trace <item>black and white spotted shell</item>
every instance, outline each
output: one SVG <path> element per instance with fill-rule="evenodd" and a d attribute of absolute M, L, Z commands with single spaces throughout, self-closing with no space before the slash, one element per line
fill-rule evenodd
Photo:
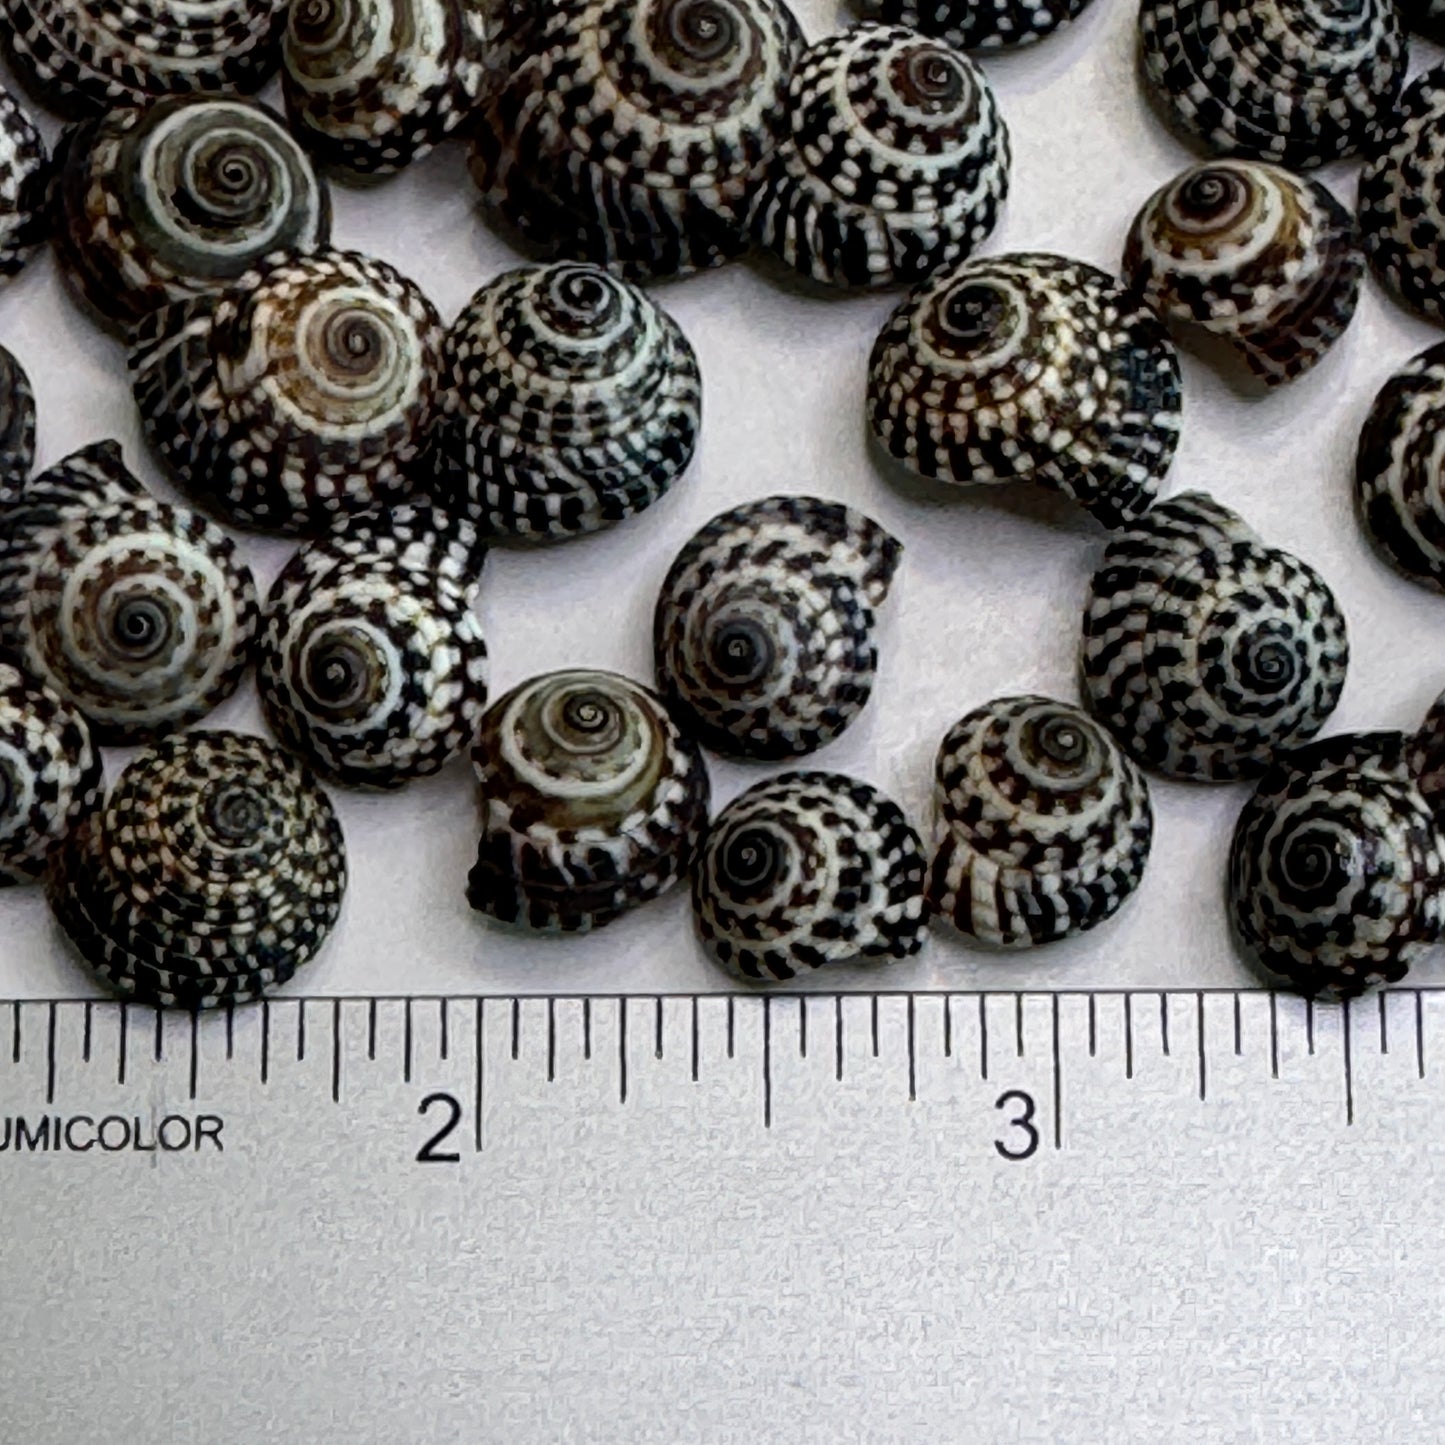
<path fill-rule="evenodd" d="M 48 192 L 52 170 L 42 136 L 14 98 L 0 84 L 0 285 L 19 274 L 35 250 L 49 237 Z"/>
<path fill-rule="evenodd" d="M 1301 170 L 1356 153 L 1375 143 L 1398 98 L 1407 63 L 1406 44 L 1393 0 L 1142 0 L 1140 23 L 1144 74 L 1180 126 L 1198 137 L 1211 152 L 1267 160 Z"/>
<path fill-rule="evenodd" d="M 1039 695 L 998 699 L 966 715 L 948 732 L 938 756 L 935 788 L 936 832 L 928 886 L 930 906 L 962 931 L 987 944 L 1013 948 L 1043 944 L 1086 931 L 1111 918 L 1140 883 L 1152 843 L 1153 817 L 1146 778 L 1099 723 L 1077 708 Z"/>
<path fill-rule="evenodd" d="M 1322 185 L 1273 166 L 1243 161 L 1218 161 L 1190 168 L 1154 194 L 1141 210 L 1129 233 L 1123 263 L 1124 278 L 1173 326 L 1219 336 L 1267 386 L 1295 380 L 1318 363 L 1347 327 L 1356 309 L 1364 263 L 1357 227 L 1348 210 Z"/>
<path fill-rule="evenodd" d="M 1011 156 L 1009 135 L 984 72 L 957 49 L 902 27 L 863 24 L 810 46 L 797 66 L 789 97 L 789 131 L 773 158 L 754 205 L 752 227 L 756 242 L 808 278 L 834 286 L 881 287 L 915 284 L 968 256 L 991 234 L 1008 191 Z"/>
<path fill-rule="evenodd" d="M 163 306 L 143 319 L 132 332 L 129 364 L 133 389 L 151 442 L 177 478 L 208 506 L 239 525 L 270 532 L 299 533 L 323 531 L 337 519 L 398 501 L 412 489 L 410 470 L 426 445 L 433 413 L 443 331 L 436 310 L 416 286 L 387 264 L 351 252 L 325 251 L 276 259 L 219 293 Z"/>
<path fill-rule="evenodd" d="M 527 54 L 478 118 L 472 170 L 485 201 L 530 240 L 557 255 L 593 261 L 637 280 L 681 274 L 721 264 L 747 249 L 747 214 L 764 167 L 787 128 L 787 88 L 804 41 L 784 0 L 555 0 L 546 6 Z"/>
<path fill-rule="evenodd" d="M 1039 42 L 1080 14 L 1091 0 L 853 0 L 854 9 L 865 19 L 908 27 L 964 50 L 993 50 L 1022 48 Z"/>
<path fill-rule="evenodd" d="M 390 789 L 435 772 L 467 749 L 476 736 L 486 703 L 487 651 L 478 620 L 470 613 L 484 556 L 473 527 L 434 508 L 406 506 L 355 520 L 335 533 L 301 548 L 271 589 L 260 637 L 257 674 L 263 712 L 274 735 L 328 779 L 355 786 Z"/>
<path fill-rule="evenodd" d="M 512 269 L 481 289 L 446 335 L 435 444 L 443 491 L 452 507 L 473 518 L 488 535 L 544 543 L 600 530 L 643 511 L 665 493 L 688 466 L 696 445 L 701 419 L 701 377 L 695 352 L 674 320 L 637 288 L 586 262 Z"/>
<path fill-rule="evenodd" d="M 222 531 L 196 512 L 157 501 L 125 468 L 118 445 L 110 441 L 88 447 L 31 480 L 0 514 L 0 645 L 88 720 L 99 743 L 107 746 L 146 743 L 199 720 L 236 690 L 249 661 L 260 608 L 251 575 Z"/>
<path fill-rule="evenodd" d="M 328 190 L 278 116 L 259 104 L 242 99 L 184 96 L 164 98 L 141 108 L 117 109 L 69 130 L 58 159 L 56 253 L 68 282 L 91 311 L 122 330 L 160 305 L 225 288 L 277 250 L 311 251 L 329 240 L 331 213 Z"/>
<path fill-rule="evenodd" d="M 1398 982 L 1445 930 L 1445 842 L 1436 816 L 1411 767 L 1410 739 L 1400 732 L 1331 736 L 1287 755 L 1264 777 L 1237 822 L 1229 863 L 1231 912 L 1237 937 L 1266 973 L 1283 978 L 1305 995 L 1347 999 L 1377 984 Z"/>
<path fill-rule="evenodd" d="M 711 787 L 700 750 L 677 729 L 657 695 L 625 677 L 602 671 L 574 670 L 541 675 L 511 691 L 488 709 L 473 756 L 481 791 L 482 835 L 467 894 L 474 908 L 504 922 L 545 932 L 577 932 L 599 927 L 670 890 L 691 871 L 707 822 Z"/>
<path fill-rule="evenodd" d="M 1332 592 L 1314 570 L 1293 555 L 1263 543 L 1237 515 L 1200 491 L 1169 498 L 1111 540 L 1085 612 L 1082 655 L 1085 699 L 1135 760 L 1166 775 L 1195 780 L 1235 779 L 1261 774 L 1279 751 L 1314 737 L 1335 709 L 1344 684 L 1349 653 L 1345 622 Z"/>
<path fill-rule="evenodd" d="M 1181 382 L 1177 353 L 1157 318 L 1103 271 L 1082 262 L 1045 254 L 1014 254 L 971 261 L 924 284 L 894 312 L 874 343 L 866 400 L 872 431 L 885 450 L 918 474 L 952 483 L 1036 482 L 1076 500 L 1106 526 L 1124 525 L 1150 507 L 1174 457 L 1181 421 Z"/>
<path fill-rule="evenodd" d="M 166 740 L 137 757 L 118 780 L 107 802 L 83 818 L 56 852 L 46 887 L 51 910 L 89 968 L 121 999 L 191 1010 L 251 1001 L 287 981 L 319 951 L 338 919 L 348 874 L 342 831 L 330 802 L 305 768 L 272 743 L 233 732 L 197 731 Z"/>
<path fill-rule="evenodd" d="M 99 114 L 117 105 L 140 105 L 149 97 L 188 92 L 254 91 L 266 82 L 278 63 L 278 44 L 287 0 L 0 0 L 4 47 L 22 81 L 50 107 L 64 114 Z"/>
<path fill-rule="evenodd" d="M 85 720 L 44 684 L 0 658 L 0 887 L 31 882 L 42 877 L 53 848 L 97 801 L 102 783 L 101 760 Z"/>
<path fill-rule="evenodd" d="M 1359 224 L 1365 251 L 1377 275 L 1411 308 L 1436 320 L 1445 320 L 1445 65 L 1421 74 L 1407 87 L 1394 114 L 1383 144 L 1368 156 L 1360 177 L 1358 195 Z"/>
<path fill-rule="evenodd" d="M 283 46 L 283 89 L 287 111 L 296 134 L 320 161 L 363 175 L 392 174 L 422 156 L 453 131 L 480 101 L 488 74 L 490 39 L 485 9 L 474 0 L 290 0 Z"/>
<path fill-rule="evenodd" d="M 928 920 L 924 897 L 926 863 L 922 842 L 899 807 L 871 786 L 843 775 L 821 772 L 791 772 L 758 784 L 730 803 L 711 824 L 694 877 L 693 901 L 699 932 L 711 956 L 737 976 L 748 981 L 782 981 L 827 965 L 890 962 L 916 955 L 925 941 Z"/>
<path fill-rule="evenodd" d="M 0 510 L 17 497 L 33 466 L 36 440 L 36 407 L 32 387 L 22 366 L 12 353 L 0 345 Z"/>
<path fill-rule="evenodd" d="M 857 717 L 869 699 L 876 674 L 875 613 L 887 597 L 903 545 L 869 517 L 840 504 L 804 496 L 774 496 L 724 512 L 701 529 L 678 554 L 661 588 L 654 619 L 655 662 L 659 688 L 686 733 L 721 753 L 758 759 L 783 759 L 809 754 L 837 738 Z"/>

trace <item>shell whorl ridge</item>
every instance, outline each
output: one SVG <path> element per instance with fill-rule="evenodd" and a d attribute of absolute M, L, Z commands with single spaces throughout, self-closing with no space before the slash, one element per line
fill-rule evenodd
<path fill-rule="evenodd" d="M 237 99 L 185 96 L 161 99 L 143 108 L 119 109 L 70 129 L 58 160 L 57 257 L 70 284 L 97 315 L 122 328 L 161 305 L 225 287 L 277 250 L 311 250 L 326 244 L 331 229 L 329 192 L 279 118 L 262 105 Z"/>
<path fill-rule="evenodd" d="M 84 719 L 39 681 L 0 658 L 0 886 L 31 882 L 43 875 L 53 848 L 97 801 L 102 783 L 101 760 Z"/>
<path fill-rule="evenodd" d="M 100 744 L 117 745 L 147 742 L 198 720 L 236 689 L 249 662 L 260 609 L 251 575 L 220 528 L 190 510 L 155 500 L 125 468 L 115 442 L 88 447 L 27 483 L 16 500 L 0 513 L 0 647 L 13 652 L 23 665 L 87 718 Z"/>
<path fill-rule="evenodd" d="M 787 126 L 786 91 L 803 42 L 796 22 L 783 0 L 553 0 L 522 62 L 479 117 L 472 170 L 485 201 L 530 239 L 560 254 L 596 262 L 636 279 L 680 274 L 721 264 L 745 251 L 747 212 L 760 174 Z"/>
<path fill-rule="evenodd" d="M 259 738 L 220 731 L 199 731 L 168 739 L 132 761 L 104 804 L 83 818 L 55 853 L 46 888 L 52 912 L 90 969 L 119 996 L 159 1006 L 195 1009 L 248 1001 L 285 982 L 320 949 L 337 921 L 348 876 L 343 837 L 331 804 L 307 771 L 284 752 Z"/>
<path fill-rule="evenodd" d="M 865 19 L 908 27 L 965 50 L 991 50 L 1020 48 L 1039 42 L 1080 14 L 1091 0 L 853 0 L 854 9 Z"/>
<path fill-rule="evenodd" d="M 1323 185 L 1266 164 L 1238 161 L 1219 161 L 1192 167 L 1156 192 L 1143 207 L 1129 232 L 1123 264 L 1124 277 L 1172 326 L 1197 327 L 1223 339 L 1262 381 L 1271 386 L 1293 380 L 1314 366 L 1347 328 L 1357 305 L 1364 260 L 1354 219 Z"/>
<path fill-rule="evenodd" d="M 1085 263 L 1043 254 L 1016 254 L 971 261 L 924 284 L 894 312 L 873 346 L 867 400 L 871 428 L 884 449 L 918 474 L 948 482 L 989 484 L 1029 480 L 1059 491 L 1081 504 L 1106 526 L 1120 526 L 1148 509 L 1173 459 L 1181 422 L 1181 381 L 1177 355 L 1159 320 L 1107 274 Z"/>
<path fill-rule="evenodd" d="M 741 506 L 713 518 L 678 554 L 661 588 L 654 621 L 655 664 L 660 691 L 689 734 L 721 753 L 761 759 L 782 759 L 811 753 L 840 736 L 867 704 L 876 674 L 875 610 L 886 599 L 903 546 L 872 519 L 843 505 L 810 497 L 778 496 Z"/>
<path fill-rule="evenodd" d="M 591 533 L 639 513 L 663 495 L 691 462 L 701 422 L 701 376 L 694 351 L 675 321 L 640 290 L 588 263 L 565 262 L 510 270 L 481 289 L 446 335 L 435 441 L 443 484 L 451 505 L 474 518 L 486 533 L 539 543 Z"/>
<path fill-rule="evenodd" d="M 361 787 L 394 788 L 438 770 L 469 747 L 475 737 L 486 703 L 487 649 L 471 608 L 483 559 L 474 528 L 432 508 L 406 507 L 352 521 L 344 531 L 304 546 L 279 576 L 269 596 L 258 652 L 257 673 L 263 713 L 274 734 L 326 778 Z"/>
<path fill-rule="evenodd" d="M 1367 158 L 1359 180 L 1358 211 L 1364 249 L 1375 271 L 1407 305 L 1429 317 L 1445 321 L 1445 65 L 1421 74 L 1406 88 L 1381 147 Z"/>
<path fill-rule="evenodd" d="M 1400 981 L 1414 961 L 1445 932 L 1445 837 L 1410 763 L 1411 739 L 1400 733 L 1334 735 L 1286 755 L 1261 781 L 1237 822 L 1229 862 L 1231 912 L 1238 937 L 1263 969 L 1308 994 L 1347 999 L 1376 984 Z"/>
<path fill-rule="evenodd" d="M 0 0 L 0 12 L 8 22 L 3 41 L 19 75 L 48 105 L 64 113 L 98 114 L 115 105 L 137 105 L 154 96 L 199 91 L 257 90 L 269 77 L 278 62 L 277 48 L 286 0 L 126 0 Z"/>
<path fill-rule="evenodd" d="M 46 240 L 50 232 L 48 198 L 52 169 L 42 136 L 14 98 L 0 84 L 0 285 L 21 271 L 36 248 Z"/>
<path fill-rule="evenodd" d="M 579 670 L 542 675 L 514 689 L 488 709 L 474 753 L 482 800 L 482 835 L 467 894 L 473 907 L 504 922 L 549 932 L 578 932 L 605 925 L 627 911 L 664 894 L 690 871 L 707 824 L 711 786 L 700 751 L 675 727 L 660 699 L 641 685 L 613 673 Z"/>
<path fill-rule="evenodd" d="M 909 957 L 921 950 L 929 924 L 924 898 L 925 858 L 921 841 L 900 808 L 869 785 L 839 774 L 794 771 L 756 785 L 727 806 L 711 824 L 694 877 L 693 902 L 700 933 L 712 957 L 743 980 L 780 981 L 826 965 L 855 962 L 884 963 Z"/>
<path fill-rule="evenodd" d="M 179 480 L 208 505 L 239 525 L 275 532 L 322 531 L 339 516 L 390 504 L 411 491 L 410 469 L 424 448 L 431 423 L 443 330 L 436 310 L 416 286 L 385 263 L 349 252 L 325 251 L 274 259 L 222 292 L 160 307 L 133 329 L 129 362 L 132 385 L 149 438 Z"/>
<path fill-rule="evenodd" d="M 36 407 L 33 391 L 27 375 L 14 355 L 0 345 L 0 509 L 17 497 L 33 466 L 36 440 Z"/>
<path fill-rule="evenodd" d="M 1176 120 L 1216 154 L 1236 154 L 1302 169 L 1356 153 L 1376 141 L 1398 98 L 1407 62 L 1406 43 L 1392 0 L 1164 0 L 1144 0 L 1139 14 L 1144 73 Z"/>
<path fill-rule="evenodd" d="M 1262 773 L 1279 750 L 1313 738 L 1332 713 L 1343 689 L 1349 652 L 1344 619 L 1329 588 L 1311 568 L 1287 552 L 1265 545 L 1237 515 L 1200 492 L 1169 498 L 1112 541 L 1094 579 L 1084 621 L 1083 676 L 1088 704 L 1136 760 L 1167 775 L 1196 780 L 1236 779 Z"/>
<path fill-rule="evenodd" d="M 755 241 L 802 274 L 825 284 L 860 287 L 914 284 L 970 255 L 991 233 L 1009 188 L 1010 139 L 984 72 L 957 49 L 902 27 L 863 24 L 810 46 L 797 65 L 789 96 L 789 131 L 771 161 L 753 209 L 752 228 Z"/>
<path fill-rule="evenodd" d="M 1023 947 L 1050 942 L 1091 929 L 1111 917 L 1140 883 L 1152 843 L 1153 819 L 1147 781 L 1099 723 L 1075 707 L 1037 695 L 999 699 L 966 715 L 948 733 L 939 752 L 936 776 L 936 834 L 928 886 L 931 907 L 965 933 L 994 946 Z"/>
<path fill-rule="evenodd" d="M 283 44 L 283 88 L 287 112 L 299 138 L 322 161 L 362 175 L 396 172 L 427 153 L 459 125 L 480 99 L 487 76 L 490 38 L 483 8 L 472 0 L 291 0 Z"/>

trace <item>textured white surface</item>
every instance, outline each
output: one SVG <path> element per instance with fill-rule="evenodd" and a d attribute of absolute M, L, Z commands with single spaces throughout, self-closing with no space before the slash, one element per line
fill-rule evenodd
<path fill-rule="evenodd" d="M 492 655 L 495 695 L 535 672 L 576 664 L 611 667 L 651 681 L 651 606 L 673 554 L 698 526 L 728 505 L 775 491 L 813 492 L 861 506 L 899 535 L 908 548 L 895 592 L 882 613 L 880 686 L 860 723 L 812 763 L 860 775 L 892 794 L 926 830 L 935 750 L 949 724 L 997 694 L 1036 690 L 1073 700 L 1080 611 L 1105 535 L 1079 512 L 1032 490 L 938 496 L 902 481 L 869 450 L 862 405 L 868 347 L 897 296 L 804 296 L 761 265 L 745 264 L 657 289 L 698 349 L 705 377 L 705 427 L 695 467 L 659 507 L 613 533 L 540 553 L 495 553 L 478 603 Z M 1445 680 L 1445 603 L 1392 574 L 1372 553 L 1351 512 L 1351 467 L 1356 434 L 1379 384 L 1440 332 L 1404 313 L 1370 280 L 1354 326 L 1318 370 L 1277 396 L 1248 396 L 1186 354 L 1186 418 L 1170 488 L 1204 487 L 1241 512 L 1266 539 L 1311 561 L 1336 591 L 1350 624 L 1355 657 L 1333 728 L 1413 726 Z M 498 931 L 469 910 L 462 894 L 475 843 L 475 794 L 466 764 L 394 798 L 337 794 L 354 869 L 348 905 L 334 940 L 296 985 L 310 993 L 708 988 L 722 981 L 696 943 L 681 892 L 585 940 L 526 940 Z M 1149 107 L 1133 71 L 1134 9 L 1126 0 L 1097 0 L 1077 24 L 1031 52 L 985 61 L 1016 143 L 1013 195 L 989 249 L 1050 249 L 1115 269 L 1130 220 L 1148 195 L 1192 158 Z M 923 988 L 1237 984 L 1251 980 L 1230 942 L 1223 905 L 1223 865 L 1243 790 L 1157 783 L 1155 852 L 1141 891 L 1116 921 L 1090 935 L 1030 956 L 997 957 L 938 933 L 921 959 L 890 971 L 887 985 Z M 119 349 L 69 304 L 47 255 L 0 295 L 0 340 L 21 357 L 39 393 L 42 465 L 89 441 L 115 435 L 144 480 L 168 491 L 144 450 Z M 450 321 L 477 287 L 514 259 L 478 217 L 461 150 L 453 145 L 378 190 L 335 190 L 336 242 L 390 259 L 423 285 Z M 89 989 L 33 890 L 0 896 L 0 995 L 85 994 Z M 798 0 L 798 14 L 813 38 L 847 18 L 835 0 Z M 244 550 L 267 586 L 289 551 L 286 545 L 246 540 Z M 260 730 L 250 685 L 209 722 Z M 763 773 L 717 762 L 712 769 L 719 804 Z M 1356 166 L 1343 163 L 1324 174 L 1339 196 L 1353 202 Z M 859 971 L 816 980 L 820 987 L 872 987 L 878 976 Z"/>

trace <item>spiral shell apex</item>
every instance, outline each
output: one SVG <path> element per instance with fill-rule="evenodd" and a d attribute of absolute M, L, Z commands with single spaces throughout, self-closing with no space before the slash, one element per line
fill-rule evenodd
<path fill-rule="evenodd" d="M 663 584 L 655 613 L 654 644 L 659 688 L 687 732 L 721 753 L 763 759 L 797 757 L 814 751 L 840 736 L 867 704 L 876 672 L 875 611 L 886 599 L 903 546 L 873 520 L 843 505 L 808 497 L 779 496 L 738 507 L 713 519 L 681 550 Z"/>
<path fill-rule="evenodd" d="M 36 410 L 34 396 L 28 377 L 16 358 L 5 347 L 0 347 L 0 509 L 16 498 L 29 475 L 34 461 L 36 434 Z"/>
<path fill-rule="evenodd" d="M 22 270 L 34 251 L 49 235 L 47 192 L 51 177 L 51 166 L 42 137 L 15 99 L 0 85 L 0 286 Z"/>
<path fill-rule="evenodd" d="M 305 770 L 272 744 L 236 733 L 200 731 L 167 740 L 130 763 L 105 804 L 85 817 L 55 854 L 46 892 L 55 917 L 91 969 L 117 996 L 159 1006 L 196 1009 L 249 1001 L 288 981 L 322 946 L 338 919 L 347 876 L 342 832 L 330 803 Z"/>
<path fill-rule="evenodd" d="M 28 482 L 0 516 L 0 646 L 87 718 L 102 746 L 145 743 L 198 720 L 234 691 L 248 665 L 259 606 L 250 574 L 221 530 L 190 510 L 154 500 L 124 466 L 114 442 L 87 448 Z"/>
<path fill-rule="evenodd" d="M 305 546 L 280 575 L 270 594 L 258 655 L 258 682 L 266 721 L 281 742 L 305 757 L 321 774 L 344 784 L 392 789 L 436 771 L 469 747 L 476 735 L 486 703 L 487 652 L 478 623 L 470 611 L 483 558 L 473 528 L 433 509 L 407 506 L 350 523 L 342 532 Z"/>
<path fill-rule="evenodd" d="M 799 62 L 789 96 L 790 130 L 773 158 L 752 213 L 754 239 L 799 272 L 827 285 L 883 287 L 916 283 L 969 255 L 992 231 L 1009 186 L 1010 140 L 984 73 L 959 51 L 906 28 L 864 24 L 811 46 Z"/>
<path fill-rule="evenodd" d="M 870 786 L 839 774 L 795 771 L 755 786 L 724 809 L 709 830 L 694 880 L 694 908 L 701 936 L 714 959 L 745 980 L 780 981 L 826 965 L 854 962 L 884 963 L 909 957 L 921 950 L 928 926 L 923 893 L 925 863 L 921 841 L 899 808 Z"/>
<path fill-rule="evenodd" d="M 721 264 L 746 250 L 747 211 L 762 170 L 786 128 L 786 90 L 803 42 L 797 24 L 783 0 L 557 0 L 546 8 L 527 54 L 479 117 L 472 170 L 485 201 L 530 239 L 560 255 L 597 262 L 636 280 L 680 274 Z"/>
<path fill-rule="evenodd" d="M 963 50 L 991 50 L 1021 48 L 1039 42 L 1080 14 L 1091 0 L 853 0 L 854 9 L 865 19 L 904 26 L 938 38 Z"/>
<path fill-rule="evenodd" d="M 1349 659 L 1345 623 L 1333 595 L 1314 570 L 1288 553 L 1265 545 L 1238 516 L 1203 493 L 1186 493 L 1161 503 L 1133 527 L 1113 538 L 1095 578 L 1084 622 L 1083 675 L 1090 706 L 1136 760 L 1170 776 L 1200 780 L 1233 779 L 1261 774 L 1279 750 L 1303 742 L 1318 733 L 1338 703 Z"/>
<path fill-rule="evenodd" d="M 330 195 L 278 117 L 264 106 L 242 100 L 187 96 L 159 100 L 142 109 L 121 109 L 71 129 L 59 160 L 57 256 L 69 283 L 93 312 L 122 329 L 158 306 L 226 287 L 277 250 L 311 250 L 326 243 L 330 230 Z"/>
<path fill-rule="evenodd" d="M 129 359 L 132 385 L 150 440 L 176 476 L 209 506 L 240 525 L 273 532 L 321 532 L 337 518 L 396 502 L 412 489 L 409 471 L 424 447 L 432 419 L 442 331 L 438 314 L 418 288 L 388 265 L 353 253 L 324 251 L 275 259 L 220 293 L 160 307 L 134 328 Z"/>
<path fill-rule="evenodd" d="M 1198 329 L 1222 338 L 1267 386 L 1291 381 L 1315 366 L 1345 330 L 1355 312 L 1364 263 L 1357 230 L 1350 213 L 1320 184 L 1272 166 L 1246 162 L 1223 161 L 1192 167 L 1153 195 L 1136 218 L 1126 243 L 1124 276 L 1172 326 Z"/>
<path fill-rule="evenodd" d="M 561 263 L 509 271 L 478 292 L 446 337 L 436 451 L 450 503 L 493 535 L 541 543 L 596 531 L 639 513 L 665 493 L 691 462 L 701 420 L 701 377 L 694 352 L 677 324 L 640 290 L 587 263 Z"/>
<path fill-rule="evenodd" d="M 1106 526 L 1124 525 L 1152 504 L 1174 456 L 1181 420 L 1181 383 L 1177 354 L 1157 319 L 1105 273 L 1087 264 L 1049 255 L 1018 254 L 971 261 L 923 285 L 893 314 L 876 340 L 871 357 L 867 399 L 870 425 L 883 448 L 918 474 L 948 482 L 990 484 L 1030 480 L 1071 496 Z"/>
<path fill-rule="evenodd" d="M 1025 947 L 1054 941 L 1091 929 L 1111 917 L 1140 883 L 1152 843 L 1153 819 L 1147 781 L 1100 724 L 1075 707 L 1035 695 L 996 700 L 968 714 L 948 732 L 938 756 L 935 794 L 937 825 L 928 888 L 930 906 L 963 932 L 994 946 Z"/>
<path fill-rule="evenodd" d="M 1148 79 L 1181 127 L 1195 134 L 1211 152 L 1267 160 L 1302 169 L 1353 154 L 1375 141 L 1398 98 L 1407 62 L 1406 45 L 1393 0 L 1221 0 L 1205 5 L 1192 0 L 1144 0 L 1139 14 L 1144 69 Z"/>
<path fill-rule="evenodd" d="M 473 907 L 504 922 L 550 932 L 577 932 L 599 927 L 670 890 L 691 869 L 707 822 L 710 786 L 700 751 L 677 730 L 659 699 L 646 688 L 614 673 L 568 670 L 538 677 L 507 694 L 487 711 L 474 755 L 482 797 L 482 838 L 467 892 Z"/>
<path fill-rule="evenodd" d="M 34 881 L 43 875 L 52 849 L 96 802 L 101 788 L 101 761 L 85 721 L 48 688 L 10 664 L 0 660 L 0 886 Z"/>

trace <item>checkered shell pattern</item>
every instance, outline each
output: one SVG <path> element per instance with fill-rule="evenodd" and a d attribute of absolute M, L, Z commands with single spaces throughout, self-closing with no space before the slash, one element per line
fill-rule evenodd
<path fill-rule="evenodd" d="M 0 85 L 0 286 L 20 273 L 36 249 L 50 236 L 47 194 L 53 172 L 42 136 L 16 100 Z"/>
<path fill-rule="evenodd" d="M 33 466 L 36 440 L 36 407 L 32 387 L 22 365 L 11 352 L 0 346 L 0 508 L 17 498 Z"/>

